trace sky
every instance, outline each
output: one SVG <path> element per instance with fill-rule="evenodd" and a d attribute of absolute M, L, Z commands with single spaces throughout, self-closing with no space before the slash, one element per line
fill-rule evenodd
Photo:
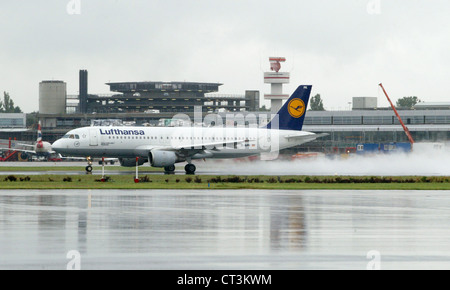
<path fill-rule="evenodd" d="M 177 81 L 221 83 L 218 94 L 244 94 L 246 90 L 259 90 L 261 95 L 270 94 L 270 85 L 263 82 L 263 72 L 270 71 L 269 56 L 281 56 L 287 58 L 280 71 L 291 72 L 291 81 L 282 88 L 284 93 L 291 94 L 298 85 L 313 85 L 312 95 L 320 94 L 326 110 L 347 110 L 351 105 L 352 98 L 361 96 L 378 97 L 378 107 L 389 105 L 378 84 L 382 83 L 392 100 L 407 96 L 416 96 L 424 102 L 450 102 L 450 25 L 450 0 L 316 0 L 312 1 L 294 0 L 267 1 L 263 0 L 51 0 L 42 1 L 20 0 L 16 1 L 3 1 L 0 5 L 0 90 L 8 92 L 15 103 L 26 113 L 37 111 L 39 106 L 39 83 L 44 80 L 62 80 L 67 82 L 67 94 L 78 94 L 78 74 L 80 69 L 88 70 L 90 94 L 110 94 L 108 82 L 143 81 Z"/>

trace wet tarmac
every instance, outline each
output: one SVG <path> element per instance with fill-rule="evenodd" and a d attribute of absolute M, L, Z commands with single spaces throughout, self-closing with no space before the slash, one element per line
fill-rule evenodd
<path fill-rule="evenodd" d="M 109 190 L 0 190 L 0 269 L 176 269 L 211 270 L 344 269 L 450 269 L 450 212 L 449 191 L 375 191 L 299 190 L 281 191 L 253 190 Z"/>

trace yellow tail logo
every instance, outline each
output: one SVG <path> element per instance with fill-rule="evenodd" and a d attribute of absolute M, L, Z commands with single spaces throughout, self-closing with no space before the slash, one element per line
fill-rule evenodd
<path fill-rule="evenodd" d="M 304 103 L 303 100 L 296 98 L 295 98 L 291 100 L 288 105 L 288 111 L 291 116 L 295 118 L 299 118 L 304 115 L 306 108 Z"/>

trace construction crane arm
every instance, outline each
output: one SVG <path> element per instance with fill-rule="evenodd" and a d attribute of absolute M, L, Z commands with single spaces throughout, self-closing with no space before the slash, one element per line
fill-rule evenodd
<path fill-rule="evenodd" d="M 388 96 L 381 82 L 379 85 L 382 89 L 390 104 L 399 121 L 403 128 L 412 146 L 414 142 L 413 138 L 409 130 L 403 122 L 395 107 Z"/>

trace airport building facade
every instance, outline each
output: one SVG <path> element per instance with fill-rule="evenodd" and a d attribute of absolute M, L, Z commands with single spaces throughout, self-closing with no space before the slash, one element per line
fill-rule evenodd
<path fill-rule="evenodd" d="M 303 128 L 308 131 L 319 133 L 328 133 L 329 135 L 305 145 L 304 149 L 325 152 L 335 151 L 344 152 L 349 148 L 354 148 L 356 144 L 365 143 L 409 142 L 407 136 L 394 112 L 390 109 L 382 110 L 333 111 L 308 111 Z M 399 114 L 402 120 L 409 130 L 415 142 L 450 142 L 450 110 L 400 110 Z"/>
<path fill-rule="evenodd" d="M 26 114 L 24 113 L 0 113 L 0 129 L 22 129 L 26 128 Z"/>
<path fill-rule="evenodd" d="M 220 83 L 184 82 L 156 82 L 152 81 L 140 82 L 123 82 L 107 83 L 112 94 L 108 95 L 95 95 L 87 93 L 87 72 L 80 71 L 80 94 L 78 100 L 78 107 L 75 113 L 86 114 L 106 114 L 125 113 L 129 114 L 138 113 L 170 113 L 193 112 L 195 107 L 201 107 L 204 112 L 214 112 L 220 110 L 224 110 L 233 112 L 240 111 L 259 110 L 259 91 L 246 91 L 244 95 L 211 94 L 218 92 Z"/>

